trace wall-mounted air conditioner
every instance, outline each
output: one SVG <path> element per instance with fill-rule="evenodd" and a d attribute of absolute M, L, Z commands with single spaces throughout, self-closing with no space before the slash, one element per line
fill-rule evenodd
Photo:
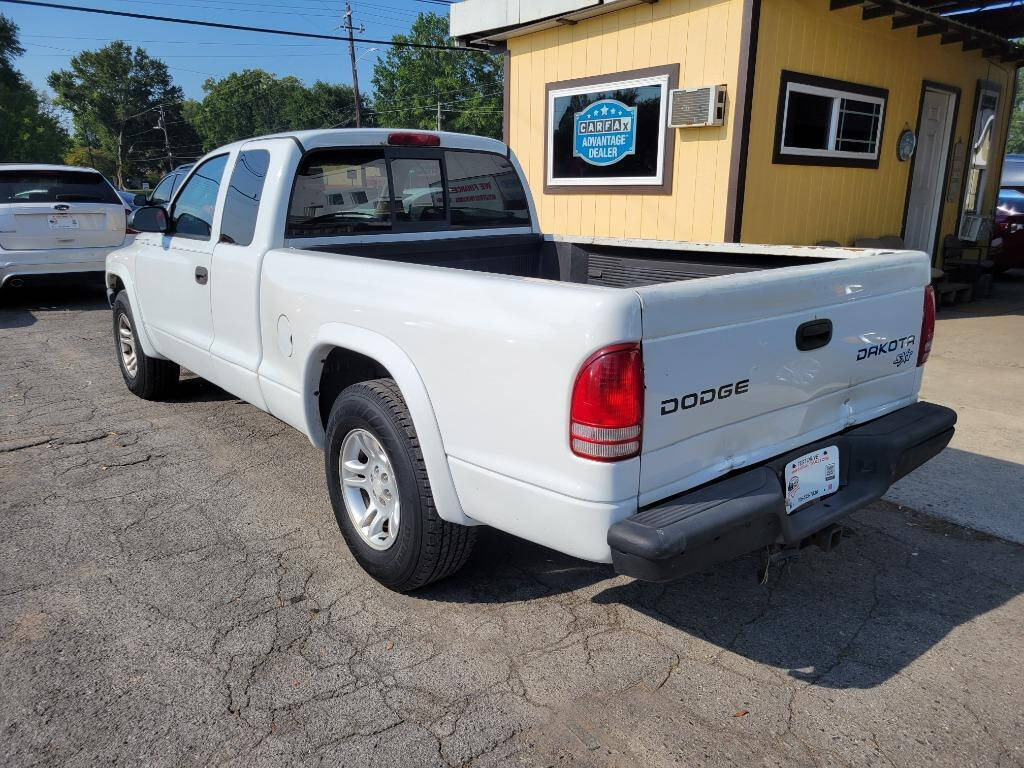
<path fill-rule="evenodd" d="M 726 85 L 717 85 L 690 89 L 674 89 L 669 92 L 669 126 L 681 128 L 712 126 L 720 126 L 724 123 L 726 103 Z"/>

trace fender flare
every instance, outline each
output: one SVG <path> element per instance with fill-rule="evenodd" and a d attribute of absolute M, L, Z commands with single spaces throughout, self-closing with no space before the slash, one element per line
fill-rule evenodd
<path fill-rule="evenodd" d="M 439 516 L 448 522 L 473 526 L 477 522 L 465 515 L 452 478 L 441 433 L 429 395 L 417 369 L 407 354 L 394 342 L 381 334 L 359 327 L 341 323 L 331 323 L 321 326 L 315 337 L 304 367 L 303 379 L 304 387 L 303 407 L 307 433 L 315 446 L 324 449 L 325 432 L 321 423 L 319 399 L 311 394 L 318 391 L 324 360 L 332 348 L 342 348 L 365 355 L 384 366 L 397 383 L 411 413 L 424 458 L 425 466 Z"/>
<path fill-rule="evenodd" d="M 166 359 L 156 350 L 148 333 L 141 308 L 137 298 L 134 284 L 127 265 L 108 258 L 105 277 L 108 294 L 111 304 L 114 297 L 109 293 L 113 288 L 112 276 L 118 278 L 122 283 L 127 294 L 134 318 L 135 330 L 144 353 L 149 357 L 160 359 Z"/>

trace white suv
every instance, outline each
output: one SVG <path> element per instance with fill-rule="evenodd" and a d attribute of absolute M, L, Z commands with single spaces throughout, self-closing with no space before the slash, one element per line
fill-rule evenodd
<path fill-rule="evenodd" d="M 0 164 L 0 286 L 18 286 L 35 277 L 75 273 L 103 272 L 107 254 L 124 243 L 127 227 L 124 203 L 104 176 L 94 169 L 54 165 L 24 164 Z"/>

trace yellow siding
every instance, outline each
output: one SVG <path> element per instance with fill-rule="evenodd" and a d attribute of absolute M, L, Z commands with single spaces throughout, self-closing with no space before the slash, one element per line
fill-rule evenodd
<path fill-rule="evenodd" d="M 724 240 L 732 131 L 738 129 L 734 120 L 738 69 L 742 0 L 663 0 L 653 4 L 643 4 L 569 25 L 510 39 L 510 143 L 526 172 L 545 231 L 561 234 L 713 241 Z M 545 84 L 552 82 L 676 63 L 680 64 L 679 87 L 691 87 L 725 83 L 729 97 L 729 114 L 723 127 L 676 131 L 671 195 L 567 193 L 544 194 Z"/>
<path fill-rule="evenodd" d="M 896 139 L 905 127 L 916 128 L 922 82 L 930 80 L 962 89 L 954 139 L 969 144 L 977 79 L 991 80 L 1002 85 L 1001 112 L 986 193 L 986 208 L 992 204 L 998 182 L 999 150 L 1004 145 L 1012 88 L 1012 65 L 995 63 L 983 58 L 979 52 L 963 52 L 959 45 L 941 45 L 937 35 L 918 39 L 915 26 L 894 31 L 888 18 L 864 22 L 859 8 L 831 12 L 827 0 L 764 0 L 762 7 L 751 122 L 741 240 L 751 242 L 808 244 L 821 240 L 836 240 L 847 245 L 856 238 L 900 233 L 910 164 L 896 159 Z M 864 169 L 772 164 L 780 75 L 783 69 L 882 87 L 889 90 L 880 163 L 878 169 Z M 958 204 L 944 204 L 939 241 L 955 229 Z"/>

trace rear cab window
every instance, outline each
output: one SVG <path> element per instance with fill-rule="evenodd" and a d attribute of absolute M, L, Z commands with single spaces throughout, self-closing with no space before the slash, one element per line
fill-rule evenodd
<path fill-rule="evenodd" d="M 373 148 L 341 148 L 311 151 L 300 163 L 293 186 L 286 229 L 286 238 L 303 238 L 402 232 L 416 232 L 503 227 L 531 226 L 527 196 L 515 167 L 502 155 L 478 151 L 392 147 Z"/>
<path fill-rule="evenodd" d="M 296 174 L 292 191 L 287 220 L 286 237 L 317 237 L 384 232 L 391 231 L 390 188 L 387 165 L 383 150 L 346 149 L 318 151 L 303 158 Z"/>
<path fill-rule="evenodd" d="M 124 205 L 113 188 L 99 172 L 85 170 L 41 169 L 36 170 L 0 170 L 0 203 L 12 204 L 23 203 L 70 203 L 87 202 Z"/>

